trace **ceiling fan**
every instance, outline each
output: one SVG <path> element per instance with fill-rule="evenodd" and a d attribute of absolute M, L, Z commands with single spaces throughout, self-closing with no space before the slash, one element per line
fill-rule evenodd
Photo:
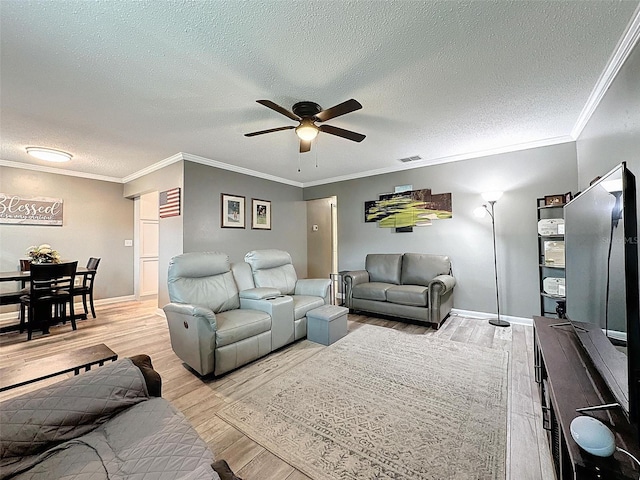
<path fill-rule="evenodd" d="M 292 106 L 292 112 L 286 109 L 269 100 L 257 100 L 258 103 L 267 107 L 291 119 L 299 122 L 299 126 L 286 126 L 269 129 L 245 134 L 246 137 L 250 137 L 284 130 L 295 129 L 296 133 L 300 140 L 300 153 L 310 152 L 311 147 L 311 141 L 317 136 L 318 132 L 322 132 L 348 139 L 356 142 L 360 142 L 366 137 L 364 135 L 337 127 L 329 125 L 316 125 L 316 122 L 323 122 L 354 111 L 361 109 L 362 105 L 353 98 L 328 109 L 324 110 L 316 103 L 308 101 L 298 102 Z"/>

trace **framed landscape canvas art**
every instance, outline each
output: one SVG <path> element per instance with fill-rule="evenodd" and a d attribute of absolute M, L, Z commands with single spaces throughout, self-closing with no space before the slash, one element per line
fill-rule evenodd
<path fill-rule="evenodd" d="M 256 229 L 271 230 L 271 202 L 269 201 L 257 199 L 252 199 L 252 229 Z"/>
<path fill-rule="evenodd" d="M 245 228 L 245 197 L 241 196 L 226 194 L 222 193 L 221 196 L 221 228 Z"/>

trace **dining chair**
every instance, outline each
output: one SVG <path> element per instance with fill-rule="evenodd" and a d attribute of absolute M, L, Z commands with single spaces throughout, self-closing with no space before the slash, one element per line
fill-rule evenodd
<path fill-rule="evenodd" d="M 84 311 L 85 315 L 88 315 L 87 298 L 88 297 L 93 318 L 97 318 L 95 313 L 93 292 L 94 288 L 94 281 L 101 258 L 90 257 L 87 263 L 86 268 L 92 272 L 85 274 L 81 285 L 75 287 L 74 291 L 74 295 L 77 296 L 81 295 L 83 303 Z"/>
<path fill-rule="evenodd" d="M 0 292 L 0 306 L 5 305 L 20 304 L 22 296 L 29 293 L 29 290 L 26 286 L 27 280 L 21 280 L 21 289 L 16 291 L 4 292 Z M 20 259 L 20 272 L 28 271 L 30 268 L 30 260 L 26 259 Z"/>
<path fill-rule="evenodd" d="M 69 317 L 73 330 L 77 329 L 73 304 L 74 292 L 74 284 L 77 266 L 77 261 L 55 264 L 32 264 L 31 269 L 29 294 L 21 297 L 20 320 L 20 332 L 23 332 L 26 324 L 28 334 L 27 338 L 29 341 L 32 337 L 33 328 L 36 323 L 41 324 L 43 333 L 48 332 L 49 322 L 52 317 L 52 310 L 66 314 L 66 303 L 69 303 Z"/>

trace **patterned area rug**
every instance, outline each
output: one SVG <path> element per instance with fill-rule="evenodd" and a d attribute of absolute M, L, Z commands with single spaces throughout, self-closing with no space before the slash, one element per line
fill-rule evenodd
<path fill-rule="evenodd" d="M 455 479 L 505 479 L 508 358 L 506 352 L 420 335 L 412 335 L 385 328 L 365 325 L 217 413 L 262 446 L 314 479 L 389 479 L 432 480 Z"/>

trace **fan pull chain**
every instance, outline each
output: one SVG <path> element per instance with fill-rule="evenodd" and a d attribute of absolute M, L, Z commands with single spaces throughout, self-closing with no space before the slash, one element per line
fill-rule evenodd
<path fill-rule="evenodd" d="M 298 154 L 298 164 L 299 162 L 298 169 L 299 174 L 301 171 L 301 155 L 303 154 L 299 153 Z"/>

